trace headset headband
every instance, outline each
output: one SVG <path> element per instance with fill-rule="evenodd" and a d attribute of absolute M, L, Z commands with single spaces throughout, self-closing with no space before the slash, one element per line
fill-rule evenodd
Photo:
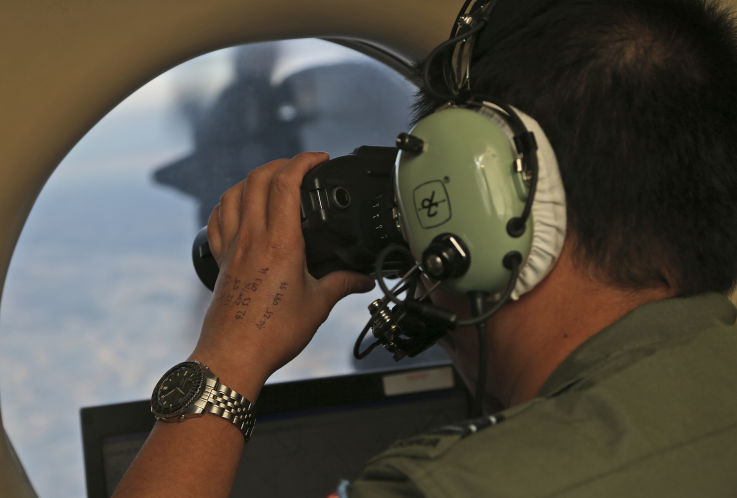
<path fill-rule="evenodd" d="M 431 64 L 435 57 L 452 46 L 452 53 L 449 61 L 443 65 L 443 75 L 446 86 L 451 93 L 451 100 L 455 100 L 456 96 L 470 93 L 470 67 L 473 60 L 477 58 L 478 54 L 474 55 L 474 48 L 478 42 L 481 46 L 488 46 L 490 37 L 504 39 L 511 30 L 518 29 L 517 19 L 530 19 L 547 9 L 554 0 L 518 0 L 505 2 L 498 0 L 466 0 L 454 22 L 449 39 L 440 45 L 428 56 L 427 65 Z M 429 82 L 427 76 L 425 82 L 427 87 Z M 431 87 L 431 93 L 436 93 Z"/>
<path fill-rule="evenodd" d="M 458 15 L 451 31 L 450 40 L 458 40 L 455 44 L 450 60 L 452 75 L 451 82 L 446 75 L 446 84 L 450 83 L 454 92 L 459 93 L 470 92 L 470 67 L 475 39 L 488 21 L 498 0 L 467 0 Z"/>

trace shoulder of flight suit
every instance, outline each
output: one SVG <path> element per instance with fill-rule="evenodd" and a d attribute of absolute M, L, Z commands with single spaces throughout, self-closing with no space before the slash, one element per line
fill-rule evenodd
<path fill-rule="evenodd" d="M 370 461 L 362 474 L 350 484 L 347 495 L 353 498 L 368 496 L 417 496 L 440 497 L 479 496 L 519 497 L 542 496 L 588 497 L 643 496 L 732 496 L 737 488 L 737 343 L 737 334 L 732 326 L 716 325 L 686 337 L 682 336 L 613 353 L 560 390 L 499 414 L 493 422 L 472 431 L 472 422 L 401 441 Z"/>

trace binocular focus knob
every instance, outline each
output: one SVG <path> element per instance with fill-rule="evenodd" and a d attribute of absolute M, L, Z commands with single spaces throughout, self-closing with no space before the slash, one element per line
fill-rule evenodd
<path fill-rule="evenodd" d="M 423 268 L 427 274 L 436 279 L 443 280 L 459 277 L 466 273 L 470 265 L 470 253 L 460 238 L 453 234 L 446 233 L 435 237 L 431 243 L 423 253 L 422 258 Z"/>

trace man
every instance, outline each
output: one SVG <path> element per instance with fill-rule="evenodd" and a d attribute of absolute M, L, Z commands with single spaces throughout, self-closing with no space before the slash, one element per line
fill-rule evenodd
<path fill-rule="evenodd" d="M 737 277 L 737 171 L 737 50 L 732 26 L 725 15 L 697 0 L 573 1 L 499 3 L 477 44 L 471 66 L 471 91 L 496 97 L 534 117 L 545 131 L 557 155 L 567 199 L 568 233 L 559 260 L 545 279 L 517 301 L 508 303 L 487 322 L 489 404 L 500 402 L 506 409 L 491 417 L 438 431 L 432 438 L 404 441 L 369 462 L 363 474 L 340 491 L 349 496 L 727 496 L 737 489 L 734 454 L 737 443 L 737 312 L 725 297 Z M 371 288 L 370 279 L 342 271 L 317 281 L 306 273 L 300 232 L 298 187 L 305 172 L 327 158 L 320 153 L 309 153 L 267 164 L 225 194 L 209 220 L 209 242 L 222 270 L 193 358 L 208 364 L 228 386 L 254 401 L 268 376 L 301 351 L 339 297 Z M 244 442 L 238 430 L 210 415 L 177 424 L 158 424 L 118 491 L 122 495 L 227 495 Z M 469 384 L 475 383 L 477 347 L 473 331 L 459 329 L 449 334 L 444 345 Z M 256 283 L 248 309 L 270 309 L 257 326 L 238 320 L 238 307 L 226 297 L 237 281 Z M 418 105 L 423 115 L 442 102 L 426 97 Z M 454 296 L 437 299 L 453 307 Z"/>

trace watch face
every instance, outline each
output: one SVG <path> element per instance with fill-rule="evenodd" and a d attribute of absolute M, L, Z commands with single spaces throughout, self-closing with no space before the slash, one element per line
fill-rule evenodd
<path fill-rule="evenodd" d="M 174 367 L 166 373 L 155 387 L 152 397 L 152 410 L 156 416 L 168 416 L 177 415 L 182 409 L 186 407 L 200 395 L 204 386 L 204 375 L 198 364 L 191 362 L 185 362 Z"/>

